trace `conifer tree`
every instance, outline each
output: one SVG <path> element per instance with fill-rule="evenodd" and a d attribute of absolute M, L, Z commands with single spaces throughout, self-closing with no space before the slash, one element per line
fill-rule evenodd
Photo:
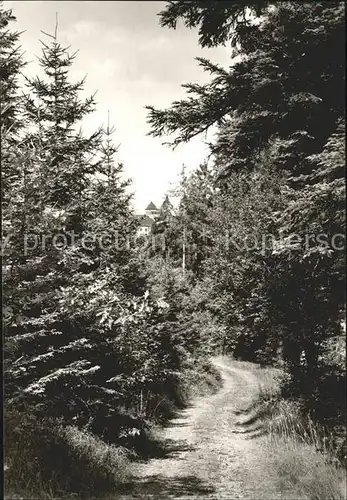
<path fill-rule="evenodd" d="M 25 100 L 26 113 L 29 124 L 23 143 L 26 156 L 19 159 L 22 176 L 19 196 L 19 211 L 12 211 L 11 229 L 18 230 L 23 242 L 16 242 L 15 234 L 11 237 L 9 271 L 4 283 L 5 298 L 8 305 L 5 318 L 6 336 L 6 369 L 8 404 L 32 403 L 32 412 L 78 419 L 85 423 L 87 413 L 83 396 L 88 380 L 99 369 L 95 355 L 103 341 L 96 336 L 93 341 L 86 335 L 96 320 L 89 311 L 78 311 L 79 303 L 71 310 L 66 306 L 66 289 L 71 283 L 75 290 L 84 289 L 83 283 L 91 284 L 90 271 L 95 267 L 94 255 L 84 249 L 82 242 L 83 233 L 90 228 L 87 217 L 92 180 L 98 165 L 99 131 L 87 138 L 76 129 L 81 119 L 92 111 L 94 103 L 93 98 L 82 101 L 78 98 L 84 82 L 69 83 L 68 70 L 74 58 L 57 42 L 57 31 L 49 45 L 43 44 L 43 56 L 39 59 L 47 79 L 27 79 L 28 93 Z M 99 397 L 103 390 L 99 383 L 96 391 Z M 60 403 L 65 398 L 70 402 L 66 407 Z M 58 240 L 54 242 L 55 235 L 64 241 Z M 114 393 L 105 391 L 110 397 Z"/>
<path fill-rule="evenodd" d="M 3 2 L 0 5 L 0 95 L 1 117 L 1 137 L 10 133 L 14 134 L 20 125 L 18 118 L 18 113 L 20 109 L 20 99 L 18 85 L 18 79 L 20 72 L 24 66 L 24 62 L 19 44 L 19 38 L 21 33 L 11 30 L 11 23 L 17 21 L 11 10 L 4 9 Z"/>
<path fill-rule="evenodd" d="M 135 218 L 131 211 L 130 204 L 133 195 L 129 192 L 130 184 L 130 179 L 124 179 L 124 168 L 122 163 L 117 160 L 118 147 L 114 147 L 113 138 L 115 128 L 110 126 L 108 116 L 108 122 L 106 127 L 102 129 L 102 140 L 100 148 L 100 158 L 98 166 L 97 174 L 92 186 L 92 191 L 89 195 L 93 208 L 92 212 L 93 216 L 92 221 L 96 231 L 100 223 L 100 229 L 107 229 L 114 237 L 118 242 L 118 246 L 120 251 L 115 261 L 121 262 L 121 250 L 124 254 L 124 259 L 130 256 L 125 257 L 130 240 L 134 233 Z"/>
<path fill-rule="evenodd" d="M 46 203 L 54 205 L 57 209 L 69 207 L 70 218 L 73 218 L 74 211 L 78 211 L 77 205 L 89 183 L 89 178 L 96 170 L 94 156 L 100 140 L 100 130 L 88 137 L 84 137 L 82 130 L 78 128 L 82 119 L 94 110 L 95 104 L 94 96 L 81 100 L 78 96 L 83 89 L 85 78 L 73 84 L 69 80 L 69 70 L 78 52 L 71 54 L 58 41 L 58 33 L 56 24 L 55 35 L 45 35 L 52 39 L 49 44 L 42 42 L 42 55 L 39 59 L 39 64 L 43 69 L 45 78 L 26 78 L 26 84 L 28 91 L 25 104 L 27 117 L 33 129 L 27 138 L 40 148 L 45 169 L 42 173 L 43 183 L 43 194 Z"/>
<path fill-rule="evenodd" d="M 278 152 L 274 160 L 280 169 L 298 175 L 304 173 L 303 159 L 307 156 L 319 152 L 334 129 L 336 120 L 344 106 L 344 6 L 340 3 L 284 3 L 272 5 L 257 22 L 237 20 L 234 10 L 239 14 L 247 6 L 216 6 L 214 1 L 203 5 L 183 2 L 172 2 L 162 14 L 162 23 L 167 26 L 174 26 L 177 19 L 183 18 L 189 26 L 199 26 L 203 45 L 210 40 L 217 44 L 233 35 L 228 29 L 236 22 L 237 39 L 231 38 L 232 47 L 239 53 L 239 58 L 227 69 L 199 57 L 199 65 L 214 78 L 206 85 L 188 84 L 183 85 L 189 95 L 187 99 L 174 102 L 168 110 L 157 110 L 149 105 L 149 121 L 152 127 L 151 134 L 155 136 L 173 136 L 172 144 L 176 145 L 204 132 L 217 124 L 219 138 L 212 146 L 217 168 L 221 177 L 227 177 L 232 170 L 243 169 L 251 170 L 258 162 L 257 155 L 276 139 Z M 252 9 L 256 3 L 250 2 L 246 5 Z M 212 18 L 217 24 L 209 25 Z M 305 84 L 309 73 L 309 86 Z M 299 35 L 294 39 L 293 30 Z"/>
<path fill-rule="evenodd" d="M 307 399 L 316 381 L 324 382 L 321 370 L 323 343 L 338 331 L 344 300 L 341 292 L 345 273 L 341 265 L 342 252 L 333 247 L 331 238 L 340 233 L 344 221 L 342 171 L 343 159 L 341 113 L 345 103 L 344 66 L 344 6 L 341 2 L 321 3 L 291 3 L 247 2 L 241 5 L 229 3 L 171 1 L 161 13 L 161 24 L 174 29 L 178 20 L 183 20 L 186 26 L 198 28 L 200 46 L 216 46 L 230 41 L 234 57 L 238 56 L 228 70 L 205 59 L 197 59 L 203 69 L 213 76 L 206 85 L 186 84 L 188 98 L 173 103 L 169 109 L 159 110 L 148 106 L 152 136 L 171 136 L 174 146 L 205 132 L 213 126 L 217 127 L 217 138 L 211 145 L 219 201 L 212 220 L 216 229 L 229 228 L 243 240 L 247 234 L 258 240 L 261 235 L 273 235 L 273 241 L 263 254 L 256 248 L 251 252 L 228 251 L 215 244 L 207 267 L 213 274 L 220 310 L 231 339 L 241 332 L 244 339 L 247 356 L 263 356 L 263 360 L 271 359 L 279 341 L 283 341 L 283 353 L 288 363 L 296 369 L 291 389 L 301 389 Z M 303 239 L 310 235 L 315 238 L 308 251 L 304 245 L 292 245 L 292 235 Z M 318 234 L 323 234 L 326 241 L 317 241 Z"/>
<path fill-rule="evenodd" d="M 119 441 L 138 425 L 140 429 L 146 414 L 153 417 L 164 395 L 170 392 L 175 379 L 174 372 L 179 362 L 171 332 L 165 319 L 166 306 L 152 301 L 145 292 L 145 277 L 131 241 L 137 227 L 130 205 L 129 182 L 123 179 L 123 167 L 116 157 L 117 148 L 112 143 L 113 130 L 110 125 L 86 138 L 78 128 L 80 121 L 92 111 L 94 103 L 93 97 L 83 101 L 79 97 L 84 82 L 70 83 L 68 71 L 75 57 L 57 42 L 57 29 L 49 44 L 44 43 L 40 63 L 44 71 L 44 78 L 26 79 L 25 112 L 28 126 L 23 132 L 21 155 L 10 157 L 20 174 L 6 222 L 10 238 L 6 256 L 7 260 L 4 290 L 6 305 L 4 317 L 5 335 L 5 358 L 6 398 L 8 407 L 26 411 L 35 416 L 52 416 L 88 429 L 110 440 Z"/>
<path fill-rule="evenodd" d="M 2 1 L 0 7 L 0 148 L 1 170 L 1 197 L 3 220 L 2 232 L 4 252 L 8 246 L 6 242 L 9 235 L 11 214 L 18 209 L 18 201 L 23 180 L 20 165 L 19 156 L 25 155 L 24 150 L 20 150 L 19 130 L 24 126 L 23 120 L 19 120 L 19 112 L 21 108 L 21 100 L 18 80 L 22 69 L 25 65 L 19 44 L 20 33 L 12 30 L 12 24 L 16 19 L 11 10 L 5 10 Z"/>
<path fill-rule="evenodd" d="M 152 226 L 151 239 L 148 243 L 147 247 L 151 255 L 161 255 L 164 259 L 168 260 L 174 256 L 173 242 L 171 231 L 174 218 L 174 210 L 167 194 L 161 206 L 158 217 Z"/>

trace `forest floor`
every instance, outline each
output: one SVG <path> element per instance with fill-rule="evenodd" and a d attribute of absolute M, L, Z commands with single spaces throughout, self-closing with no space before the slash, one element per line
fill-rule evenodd
<path fill-rule="evenodd" d="M 220 371 L 223 381 L 223 386 L 216 394 L 199 398 L 193 401 L 191 405 L 179 413 L 162 432 L 161 439 L 165 446 L 165 454 L 159 458 L 154 458 L 137 466 L 136 474 L 125 494 L 117 496 L 119 500 L 142 499 L 209 499 L 222 500 L 245 499 L 260 500 L 294 498 L 293 493 L 276 491 L 273 469 L 266 464 L 268 454 L 265 436 L 260 422 L 249 417 L 248 412 L 258 392 L 262 374 L 262 369 L 252 370 L 251 364 L 234 361 L 224 357 L 213 359 L 213 364 Z"/>

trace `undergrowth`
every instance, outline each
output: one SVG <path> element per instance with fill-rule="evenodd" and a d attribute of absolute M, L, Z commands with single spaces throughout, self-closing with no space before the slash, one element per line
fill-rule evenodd
<path fill-rule="evenodd" d="M 282 399 L 280 391 L 280 385 L 281 375 L 278 369 L 266 369 L 259 385 L 258 399 L 254 403 L 253 409 L 258 417 L 262 422 L 268 436 L 266 445 L 268 456 L 267 467 L 271 467 L 276 473 L 279 488 L 283 491 L 290 491 L 293 497 L 305 500 L 344 500 L 346 496 L 346 473 L 341 458 L 341 450 L 336 448 L 334 437 L 322 426 L 316 422 L 304 411 L 300 401 Z"/>
<path fill-rule="evenodd" d="M 198 363 L 194 366 L 184 369 L 181 375 L 178 389 L 182 403 L 187 404 L 192 399 L 196 397 L 202 396 L 214 393 L 220 388 L 222 383 L 220 374 L 217 369 L 207 362 L 201 362 L 203 363 Z"/>
<path fill-rule="evenodd" d="M 4 437 L 5 473 L 5 498 L 10 500 L 33 498 L 40 500 L 62 499 L 67 500 L 86 500 L 92 498 L 103 498 L 122 490 L 133 471 L 133 461 L 146 459 L 163 454 L 162 444 L 157 439 L 157 429 L 180 408 L 188 404 L 191 398 L 215 392 L 221 384 L 219 373 L 208 363 L 199 361 L 188 365 L 180 374 L 175 392 L 159 401 L 158 415 L 151 414 L 144 417 L 145 427 L 142 432 L 137 433 L 130 449 L 117 443 L 110 443 L 88 431 L 52 418 L 38 418 L 32 415 L 29 408 L 20 410 L 6 408 L 5 415 Z"/>
<path fill-rule="evenodd" d="M 73 426 L 63 427 L 59 421 L 52 419 L 45 419 L 39 420 L 25 413 L 16 411 L 6 411 L 4 433 L 5 440 L 4 444 L 5 458 L 4 474 L 5 482 L 5 498 L 65 499 L 76 498 L 80 499 L 89 498 L 94 495 L 113 490 L 127 479 L 130 462 L 132 457 L 128 450 L 117 446 L 108 444 L 90 433 Z"/>

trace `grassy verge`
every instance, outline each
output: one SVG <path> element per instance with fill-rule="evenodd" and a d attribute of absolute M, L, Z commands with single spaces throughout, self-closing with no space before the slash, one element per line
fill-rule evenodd
<path fill-rule="evenodd" d="M 114 490 L 127 479 L 131 457 L 128 451 L 123 448 L 108 444 L 91 434 L 72 426 L 62 427 L 59 422 L 49 419 L 39 421 L 26 414 L 12 411 L 6 413 L 5 424 L 5 499 L 33 498 L 38 499 L 85 499 L 97 496 L 99 498 L 104 494 Z"/>
<path fill-rule="evenodd" d="M 331 445 L 331 437 L 326 435 L 323 428 L 313 422 L 309 416 L 303 415 L 298 403 L 294 401 L 283 400 L 280 396 L 278 378 L 280 374 L 279 370 L 273 369 L 265 369 L 260 378 L 258 399 L 256 400 L 253 408 L 267 432 L 267 440 L 266 444 L 268 458 L 266 466 L 274 470 L 280 490 L 291 492 L 291 497 L 306 500 L 346 500 L 346 471 L 341 465 Z"/>
<path fill-rule="evenodd" d="M 185 369 L 182 373 L 178 389 L 183 404 L 188 404 L 191 399 L 215 393 L 220 388 L 222 384 L 220 373 L 208 362 L 198 362 L 197 364 Z"/>

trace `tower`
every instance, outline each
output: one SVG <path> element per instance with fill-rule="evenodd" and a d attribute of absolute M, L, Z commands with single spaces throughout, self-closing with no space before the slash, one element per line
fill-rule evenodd
<path fill-rule="evenodd" d="M 154 219 L 159 216 L 159 209 L 152 203 L 154 202 L 150 202 L 150 203 L 147 207 L 145 211 L 146 215 Z"/>

